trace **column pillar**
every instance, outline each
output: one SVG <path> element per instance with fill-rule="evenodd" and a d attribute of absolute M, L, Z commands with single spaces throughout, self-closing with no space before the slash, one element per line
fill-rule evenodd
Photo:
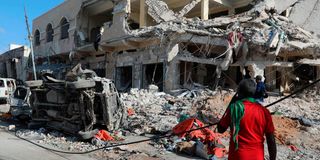
<path fill-rule="evenodd" d="M 145 4 L 145 0 L 140 0 L 140 11 L 139 20 L 140 28 L 146 26 L 147 26 L 147 8 Z"/>
<path fill-rule="evenodd" d="M 111 79 L 113 79 L 114 81 L 115 77 L 116 63 L 116 58 L 112 55 L 115 53 L 106 53 L 106 67 L 105 65 L 106 71 L 106 78 Z"/>
<path fill-rule="evenodd" d="M 320 66 L 316 66 L 316 71 L 317 69 L 316 73 L 317 75 L 316 76 L 316 80 L 320 79 Z M 316 86 L 319 87 L 318 90 L 320 87 L 320 82 L 318 82 Z"/>
<path fill-rule="evenodd" d="M 201 19 L 204 20 L 208 20 L 209 16 L 209 0 L 202 0 L 201 3 Z"/>
<path fill-rule="evenodd" d="M 144 74 L 143 71 L 143 67 L 142 63 L 138 62 L 133 64 L 132 73 L 132 86 L 133 88 L 137 88 L 141 89 L 142 88 L 143 74 Z"/>

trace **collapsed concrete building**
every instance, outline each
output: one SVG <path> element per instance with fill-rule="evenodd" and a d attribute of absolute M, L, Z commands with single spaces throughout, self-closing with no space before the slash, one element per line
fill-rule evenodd
<path fill-rule="evenodd" d="M 263 74 L 269 91 L 288 92 L 298 86 L 316 79 L 320 78 L 319 39 L 320 30 L 311 18 L 317 16 L 317 7 L 310 8 L 306 1 L 288 0 L 279 2 L 271 0 L 259 1 L 243 0 L 239 1 L 227 0 L 109 0 L 68 0 L 55 8 L 37 18 L 33 22 L 33 28 L 35 52 L 38 71 L 46 69 L 56 70 L 60 73 L 66 72 L 70 66 L 79 62 L 93 70 L 100 76 L 114 80 L 118 89 L 123 90 L 130 88 L 145 88 L 151 84 L 157 85 L 161 90 L 168 91 L 191 86 L 196 83 L 214 88 L 218 86 L 229 88 L 236 88 L 236 84 L 244 77 L 253 77 Z M 307 5 L 309 16 L 301 16 L 301 7 Z M 314 1 L 315 6 L 319 6 L 319 2 Z M 306 21 L 301 22 L 301 18 Z M 302 28 L 307 28 L 310 32 Z"/>

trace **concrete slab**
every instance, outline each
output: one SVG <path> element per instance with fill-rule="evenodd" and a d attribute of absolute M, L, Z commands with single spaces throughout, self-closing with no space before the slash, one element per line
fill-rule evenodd
<path fill-rule="evenodd" d="M 320 1 L 318 0 L 302 0 L 300 1 L 294 5 L 290 14 L 289 19 L 293 21 L 293 23 L 294 23 L 309 31 L 312 31 L 316 33 L 316 34 L 320 34 L 320 26 L 317 20 L 318 18 L 319 20 L 320 12 Z"/>

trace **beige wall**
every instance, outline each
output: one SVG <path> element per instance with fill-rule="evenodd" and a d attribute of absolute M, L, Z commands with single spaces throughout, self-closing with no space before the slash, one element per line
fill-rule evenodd
<path fill-rule="evenodd" d="M 0 68 L 1 66 L 0 73 L 1 71 L 0 75 L 3 77 L 8 78 L 14 78 L 22 80 L 26 80 L 27 78 L 27 70 L 28 60 L 30 52 L 30 50 L 28 47 L 24 46 L 22 46 L 22 47 L 11 50 L 4 53 L 0 55 Z M 13 68 L 14 66 L 15 68 L 15 69 Z M 15 72 L 15 74 L 14 73 L 12 72 Z M 16 75 L 16 77 L 14 76 L 15 75 Z"/>
<path fill-rule="evenodd" d="M 73 37 L 76 25 L 76 17 L 80 9 L 83 0 L 67 0 L 58 6 L 49 11 L 33 20 L 32 30 L 33 36 L 37 28 L 40 32 L 40 45 L 38 46 L 34 45 L 34 52 L 36 57 L 45 57 L 50 56 L 55 54 L 66 53 L 70 52 L 74 46 L 74 37 Z M 60 35 L 60 22 L 64 16 L 67 19 L 70 25 L 69 30 L 69 38 L 61 40 Z M 52 42 L 46 42 L 46 28 L 48 24 L 52 24 L 54 31 L 54 37 Z"/>

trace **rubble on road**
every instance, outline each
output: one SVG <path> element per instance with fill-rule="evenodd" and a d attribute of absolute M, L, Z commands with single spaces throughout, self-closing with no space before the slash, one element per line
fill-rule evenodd
<path fill-rule="evenodd" d="M 316 122 L 320 123 L 320 115 L 319 108 L 320 100 L 319 87 L 315 87 L 313 88 L 304 90 L 303 92 L 298 94 L 291 98 L 286 99 L 282 102 L 270 107 L 269 110 L 272 112 L 277 112 L 287 117 L 300 119 L 302 118 L 310 120 Z M 267 99 L 266 98 L 265 104 L 267 104 L 275 101 L 279 99 L 279 97 L 271 97 Z"/>
<path fill-rule="evenodd" d="M 128 93 L 121 93 L 121 98 L 126 108 L 132 108 L 135 113 L 128 117 L 128 127 L 109 133 L 116 140 L 112 141 L 103 141 L 103 143 L 97 143 L 93 141 L 82 142 L 76 137 L 64 134 L 57 131 L 50 131 L 43 128 L 36 130 L 18 130 L 17 135 L 28 139 L 48 147 L 66 151 L 86 151 L 110 144 L 126 142 L 130 142 L 147 138 L 153 135 L 170 134 L 175 126 L 184 120 L 191 118 L 196 118 L 205 124 L 209 122 L 216 122 L 223 114 L 228 104 L 235 92 L 229 90 L 211 91 L 211 96 L 202 95 L 194 98 L 180 97 L 174 96 L 153 90 L 142 89 L 144 90 L 133 89 Z M 318 159 L 320 155 L 319 151 L 320 147 L 320 137 L 319 139 L 320 128 L 319 119 L 315 123 L 313 119 L 305 118 L 313 122 L 312 126 L 307 126 L 302 124 L 297 117 L 301 114 L 301 111 L 294 109 L 298 106 L 286 104 L 292 101 L 297 102 L 302 101 L 305 105 L 310 104 L 297 96 L 286 101 L 279 103 L 277 114 L 272 117 L 275 125 L 278 148 L 278 159 L 299 159 L 307 157 L 307 159 Z M 196 141 L 188 141 L 186 137 L 181 137 L 176 136 L 168 138 L 125 146 L 121 146 L 98 152 L 93 155 L 97 157 L 102 156 L 117 159 L 123 156 L 141 157 L 146 157 L 158 159 L 162 159 L 171 152 L 201 157 L 207 156 L 207 144 L 203 144 Z M 221 145 L 228 149 L 229 134 L 227 132 L 219 137 L 220 142 L 221 140 Z M 266 104 L 281 97 L 270 97 L 264 100 Z M 315 110 L 306 110 L 302 113 L 310 116 Z M 316 103 L 318 95 L 314 95 L 310 94 L 310 98 Z M 315 90 L 307 90 L 306 93 L 313 93 Z M 275 109 L 273 105 L 271 111 Z M 316 108 L 319 113 L 320 108 Z M 210 128 L 213 132 L 215 128 Z M 225 157 L 219 159 L 226 159 L 226 155 Z"/>
<path fill-rule="evenodd" d="M 9 131 L 15 131 L 16 127 L 15 125 L 9 125 L 8 128 Z"/>
<path fill-rule="evenodd" d="M 191 115 L 189 114 L 195 115 L 197 111 L 193 111 L 192 108 L 197 108 L 204 99 L 207 99 L 208 95 L 214 96 L 217 92 L 212 91 L 206 88 L 202 89 L 194 89 L 194 92 L 197 92 L 197 96 L 187 96 L 186 92 L 191 93 L 186 89 L 182 89 L 179 91 L 173 91 L 172 93 L 179 96 L 173 96 L 169 94 L 162 92 L 156 92 L 144 89 L 139 90 L 134 88 L 128 93 L 121 93 L 121 98 L 125 106 L 131 110 L 134 110 L 134 114 L 128 117 L 128 129 L 138 134 L 149 133 L 165 133 L 171 130 L 174 126 L 178 124 L 178 116 L 186 114 Z M 183 94 L 185 96 L 180 96 Z M 179 94 L 176 93 L 179 92 Z"/>

